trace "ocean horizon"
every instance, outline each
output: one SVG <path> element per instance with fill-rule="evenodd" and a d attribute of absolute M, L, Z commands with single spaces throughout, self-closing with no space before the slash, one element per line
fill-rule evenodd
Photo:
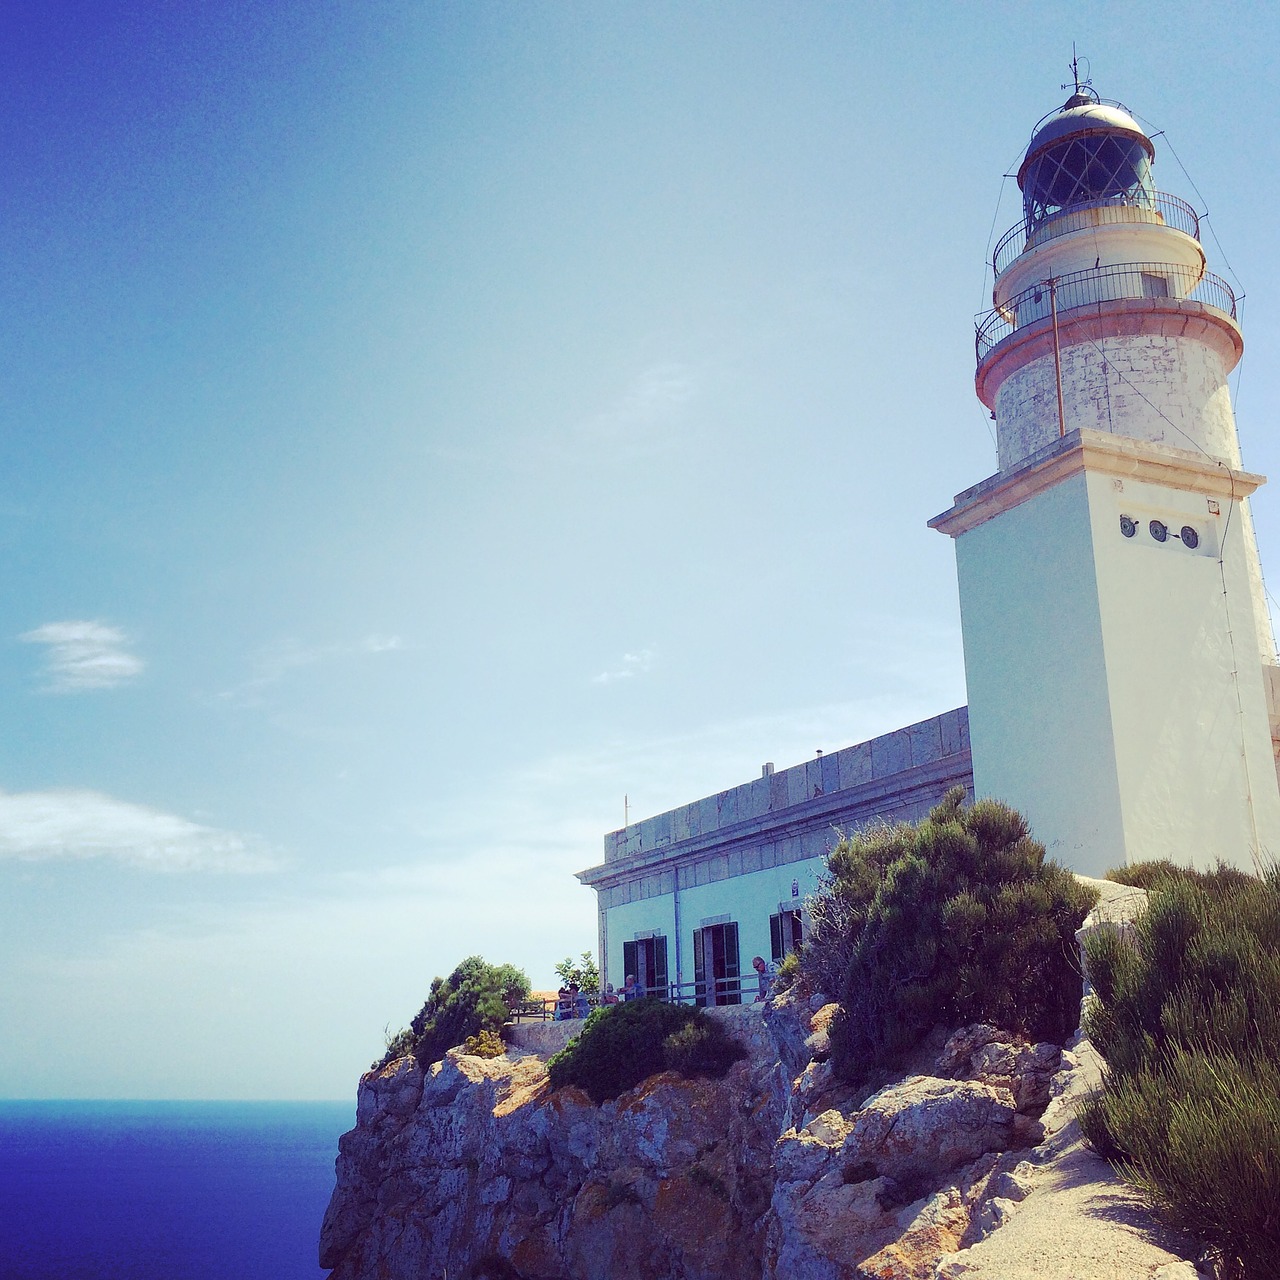
<path fill-rule="evenodd" d="M 0 1100 L 0 1280 L 297 1280 L 322 1280 L 328 1273 L 316 1262 L 321 1222 L 334 1185 L 338 1137 L 354 1125 L 354 1102 Z"/>

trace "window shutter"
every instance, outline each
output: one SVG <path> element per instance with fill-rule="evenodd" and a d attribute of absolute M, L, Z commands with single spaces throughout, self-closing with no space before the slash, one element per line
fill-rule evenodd
<path fill-rule="evenodd" d="M 771 952 L 772 960 L 777 963 L 784 958 L 782 916 L 779 914 L 770 916 Z"/>
<path fill-rule="evenodd" d="M 741 1004 L 741 994 L 738 980 L 740 976 L 738 929 L 737 922 L 723 925 L 724 935 L 724 943 L 726 990 L 729 994 L 726 1003 Z"/>

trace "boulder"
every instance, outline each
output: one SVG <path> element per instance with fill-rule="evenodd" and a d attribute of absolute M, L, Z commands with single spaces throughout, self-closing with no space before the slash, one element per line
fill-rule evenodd
<path fill-rule="evenodd" d="M 944 1174 L 988 1152 L 1005 1150 L 1015 1145 L 1015 1105 L 1009 1089 L 973 1081 L 946 1080 L 933 1077 L 913 1077 L 881 1090 L 865 1102 L 841 1148 L 841 1160 L 846 1171 L 867 1168 L 899 1178 L 931 1177 L 939 1181 Z"/>

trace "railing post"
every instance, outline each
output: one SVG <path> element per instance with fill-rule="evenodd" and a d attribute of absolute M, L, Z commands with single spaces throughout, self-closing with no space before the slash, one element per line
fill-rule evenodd
<path fill-rule="evenodd" d="M 1060 353 L 1060 347 L 1055 278 L 1050 277 L 1048 281 L 1050 295 L 1053 330 L 1053 340 L 1054 358 L 1060 438 L 1065 437 L 1065 420 Z"/>

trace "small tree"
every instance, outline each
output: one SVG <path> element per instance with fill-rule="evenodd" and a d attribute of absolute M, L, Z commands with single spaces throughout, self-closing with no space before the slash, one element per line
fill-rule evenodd
<path fill-rule="evenodd" d="M 424 1066 L 441 1059 L 449 1049 L 460 1046 L 483 1031 L 497 1034 L 508 1017 L 510 1005 L 528 996 L 531 984 L 523 971 L 508 964 L 491 965 L 478 955 L 463 960 L 447 978 L 436 977 L 431 984 L 427 1000 L 411 1022 L 407 1038 L 403 1033 L 389 1046 L 383 1064 L 404 1052 L 407 1039 L 416 1058 Z"/>
<path fill-rule="evenodd" d="M 600 974 L 593 955 L 588 951 L 583 951 L 580 960 L 575 962 L 572 957 L 567 957 L 555 966 L 554 970 L 564 986 L 576 985 L 583 992 L 598 992 L 600 988 Z"/>

